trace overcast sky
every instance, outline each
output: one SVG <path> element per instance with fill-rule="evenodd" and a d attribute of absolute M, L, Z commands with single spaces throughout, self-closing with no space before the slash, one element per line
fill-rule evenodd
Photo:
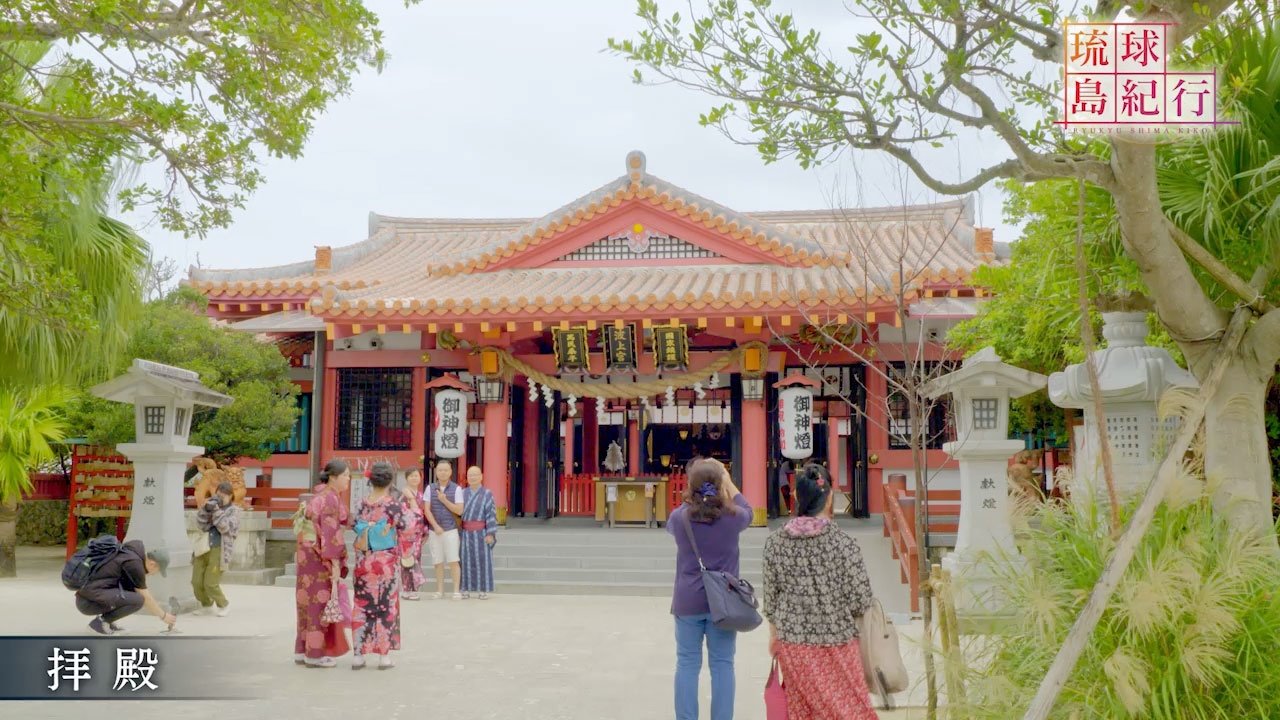
<path fill-rule="evenodd" d="M 622 174 L 624 156 L 634 148 L 646 153 L 648 172 L 740 211 L 828 208 L 838 196 L 848 205 L 902 204 L 904 195 L 892 161 L 872 153 L 846 155 L 829 167 L 806 171 L 789 159 L 766 167 L 753 147 L 740 146 L 696 122 L 712 103 L 708 96 L 673 86 L 638 86 L 631 81 L 631 64 L 603 50 L 609 37 L 633 37 L 640 25 L 633 0 L 473 0 L 466 2 L 427 1 L 406 9 L 400 0 L 371 0 L 366 3 L 379 13 L 390 60 L 381 75 L 368 70 L 355 80 L 352 95 L 335 102 L 319 120 L 300 160 L 265 162 L 266 183 L 249 200 L 230 227 L 190 241 L 131 217 L 159 255 L 175 258 L 183 272 L 198 261 L 209 268 L 256 267 L 311 259 L 314 245 L 343 246 L 366 238 L 368 213 L 423 217 L 538 217 Z M 849 45 L 858 27 L 838 3 L 827 0 L 794 1 L 799 20 L 820 28 L 828 45 Z M 962 143 L 927 157 L 937 174 L 951 180 L 989 162 L 1004 148 Z M 996 240 L 1012 241 L 1017 231 L 1000 223 L 1000 193 L 989 185 L 979 196 L 979 223 L 996 228 Z M 942 199 L 915 186 L 907 201 L 930 202 Z"/>

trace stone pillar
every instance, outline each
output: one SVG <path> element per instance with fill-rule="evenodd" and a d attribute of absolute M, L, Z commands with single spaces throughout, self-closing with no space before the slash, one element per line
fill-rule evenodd
<path fill-rule="evenodd" d="M 993 593 L 994 579 L 993 570 L 984 560 L 1017 555 L 1009 514 L 1008 460 L 1025 446 L 1022 441 L 1008 439 L 1009 401 L 1043 388 L 1047 383 L 1047 377 L 1003 363 L 992 347 L 986 347 L 964 361 L 962 368 L 927 383 L 921 393 L 931 398 L 950 393 L 959 441 L 944 443 L 943 449 L 959 462 L 961 477 L 961 508 L 956 547 L 941 562 L 957 583 L 956 604 L 958 610 L 967 614 L 999 613 L 1005 600 Z"/>
<path fill-rule="evenodd" d="M 507 430 L 509 415 L 508 405 L 504 398 L 501 402 L 486 403 L 484 409 L 485 428 L 483 469 L 484 477 L 483 485 L 493 493 L 497 509 L 498 522 L 505 525 L 508 508 L 507 443 Z"/>
<path fill-rule="evenodd" d="M 766 483 L 767 463 L 766 411 L 762 401 L 742 401 L 742 464 L 741 475 L 743 484 L 742 492 L 753 509 L 753 517 L 752 526 L 762 527 L 767 525 L 767 487 Z"/>
<path fill-rule="evenodd" d="M 117 445 L 118 451 L 133 463 L 135 480 L 134 501 L 125 541 L 141 540 L 147 551 L 160 550 L 168 553 L 169 561 L 166 576 L 152 575 L 147 578 L 148 587 L 157 601 L 172 612 L 192 611 L 198 606 L 191 585 L 192 549 L 186 533 L 184 509 L 183 477 L 190 461 L 203 453 L 204 447 L 183 445 L 168 446 L 133 443 Z"/>
<path fill-rule="evenodd" d="M 1097 370 L 1118 498 L 1122 502 L 1141 493 L 1150 482 L 1158 465 L 1160 448 L 1170 440 L 1176 431 L 1176 421 L 1161 422 L 1158 413 L 1159 399 L 1169 387 L 1195 388 L 1198 384 L 1194 376 L 1178 366 L 1166 350 L 1146 345 L 1146 312 L 1104 312 L 1103 336 L 1109 341 L 1107 347 L 1092 354 Z M 1100 461 L 1097 426 L 1092 389 L 1084 363 L 1070 366 L 1048 378 L 1049 399 L 1061 408 L 1082 409 L 1084 420 L 1081 450 L 1073 460 L 1074 481 L 1072 501 L 1088 502 L 1095 497 L 1101 504 L 1108 501 Z"/>
<path fill-rule="evenodd" d="M 136 358 L 125 374 L 91 388 L 92 393 L 106 400 L 132 403 L 135 409 L 135 442 L 117 445 L 118 452 L 130 459 L 134 467 L 134 490 L 129 527 L 125 539 L 141 541 L 148 552 L 158 551 L 168 556 L 167 574 L 150 576 L 147 584 L 157 602 L 174 613 L 192 609 L 198 605 L 191 588 L 191 545 L 187 536 L 184 509 L 183 479 L 190 460 L 203 453 L 204 447 L 187 444 L 194 406 L 223 407 L 232 403 L 233 398 L 211 391 L 200 382 L 198 373 Z"/>

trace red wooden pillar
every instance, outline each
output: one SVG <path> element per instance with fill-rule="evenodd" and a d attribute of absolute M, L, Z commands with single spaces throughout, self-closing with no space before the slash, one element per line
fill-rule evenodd
<path fill-rule="evenodd" d="M 742 471 L 743 493 L 753 509 L 753 526 L 765 526 L 767 522 L 767 486 L 766 482 L 767 462 L 766 411 L 762 401 L 743 401 L 742 402 Z"/>
<path fill-rule="evenodd" d="M 411 380 L 412 395 L 411 400 L 411 441 L 410 448 L 415 454 L 423 456 L 423 465 L 428 464 L 426 440 L 428 435 L 426 425 L 427 391 L 425 387 L 427 374 L 427 367 L 416 367 L 412 369 Z M 423 477 L 425 482 L 430 482 L 431 477 L 429 473 Z"/>
<path fill-rule="evenodd" d="M 484 478 L 483 485 L 493 493 L 497 509 L 498 522 L 505 525 L 508 507 L 507 440 L 506 434 L 509 417 L 509 407 L 504 397 L 503 401 L 486 404 L 484 410 L 485 432 L 483 447 L 483 468 Z"/>
<path fill-rule="evenodd" d="M 637 476 L 641 474 L 641 436 L 638 414 L 644 410 L 637 410 L 637 418 L 630 418 L 631 410 L 628 410 L 628 474 L 631 476 Z"/>
<path fill-rule="evenodd" d="M 537 509 L 538 478 L 540 469 L 538 467 L 538 447 L 541 437 L 539 430 L 539 407 L 537 402 L 530 399 L 526 389 L 524 401 L 524 415 L 522 447 L 523 482 L 522 511 L 531 516 Z"/>
<path fill-rule="evenodd" d="M 575 447 L 574 418 L 569 417 L 564 419 L 562 424 L 564 433 L 563 444 L 564 442 L 563 471 L 564 474 L 571 474 L 575 473 L 574 465 Z"/>
<path fill-rule="evenodd" d="M 841 419 L 832 415 L 829 409 L 827 420 L 827 457 L 828 469 L 832 478 L 833 486 L 839 489 L 845 487 L 841 482 L 842 465 L 839 461 L 840 435 L 839 431 Z"/>
<path fill-rule="evenodd" d="M 321 454 L 321 467 L 334 456 L 335 443 L 337 393 L 337 371 L 333 368 L 326 368 L 324 373 L 321 424 L 322 428 L 321 446 L 318 450 Z"/>
<path fill-rule="evenodd" d="M 866 427 L 868 463 L 867 481 L 868 489 L 869 513 L 884 513 L 883 466 L 870 459 L 884 453 L 888 448 L 888 438 L 887 383 L 884 373 L 888 371 L 884 362 L 877 362 L 866 368 Z"/>
<path fill-rule="evenodd" d="M 582 472 L 590 474 L 599 473 L 599 419 L 597 411 L 597 404 L 594 398 L 588 398 L 583 401 L 584 406 L 583 415 L 583 457 Z"/>

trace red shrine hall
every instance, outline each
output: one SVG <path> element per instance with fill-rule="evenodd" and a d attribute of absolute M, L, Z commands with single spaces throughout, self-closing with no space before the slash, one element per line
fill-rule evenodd
<path fill-rule="evenodd" d="M 756 512 L 754 524 L 788 510 L 787 470 L 781 442 L 827 466 L 842 491 L 838 508 L 859 517 L 881 512 L 883 482 L 913 466 L 905 442 L 906 402 L 887 393 L 885 377 L 901 365 L 903 347 L 932 362 L 953 360 L 941 344 L 949 327 L 974 314 L 984 292 L 970 280 L 978 265 L 1005 262 L 1007 246 L 994 244 L 991 229 L 975 228 L 969 199 L 919 206 L 740 213 L 649 174 L 643 153 L 631 152 L 623 175 L 538 219 L 443 219 L 370 216 L 368 238 L 342 248 L 316 247 L 314 257 L 290 265 L 249 269 L 191 269 L 189 283 L 207 297 L 210 316 L 275 343 L 291 363 L 302 412 L 292 435 L 267 461 L 243 460 L 247 478 L 269 475 L 275 487 L 307 487 L 317 467 L 335 456 L 352 462 L 357 471 L 380 459 L 404 468 L 448 456 L 461 469 L 478 464 L 505 520 L 507 516 L 599 515 L 592 483 L 606 477 L 660 477 L 673 502 L 684 485 L 684 465 L 697 454 L 722 459 Z M 954 462 L 939 448 L 947 438 L 945 410 L 931 416 L 928 461 L 938 487 L 959 486 Z M 807 389 L 812 421 L 789 434 L 779 432 L 780 396 L 799 386 Z"/>

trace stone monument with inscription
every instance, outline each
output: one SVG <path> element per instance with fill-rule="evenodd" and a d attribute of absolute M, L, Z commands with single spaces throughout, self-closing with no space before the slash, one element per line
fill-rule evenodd
<path fill-rule="evenodd" d="M 183 481 L 187 465 L 205 449 L 187 443 L 194 405 L 222 407 L 233 403 L 233 398 L 210 390 L 201 383 L 196 372 L 135 358 L 126 374 L 91 388 L 93 394 L 107 400 L 131 403 L 135 408 L 135 442 L 117 445 L 118 450 L 133 462 L 135 475 L 133 503 L 126 540 L 141 540 L 148 550 L 160 549 L 168 553 L 170 560 L 166 576 L 151 575 L 147 585 L 158 602 L 176 612 L 192 609 L 197 605 L 190 584 L 191 548 L 185 527 Z"/>
<path fill-rule="evenodd" d="M 957 440 L 944 444 L 943 449 L 959 461 L 961 480 L 961 507 L 956 548 L 941 561 L 957 585 L 956 602 L 958 612 L 998 612 L 1000 601 L 990 593 L 991 579 L 990 569 L 981 562 L 983 555 L 1017 554 L 1010 521 L 1007 472 L 1009 459 L 1024 446 L 1024 442 L 1008 438 L 1009 401 L 1045 387 L 1048 381 L 1045 376 L 1004 363 L 992 347 L 987 347 L 965 360 L 960 369 L 932 381 L 921 389 L 929 397 L 952 394 Z"/>

